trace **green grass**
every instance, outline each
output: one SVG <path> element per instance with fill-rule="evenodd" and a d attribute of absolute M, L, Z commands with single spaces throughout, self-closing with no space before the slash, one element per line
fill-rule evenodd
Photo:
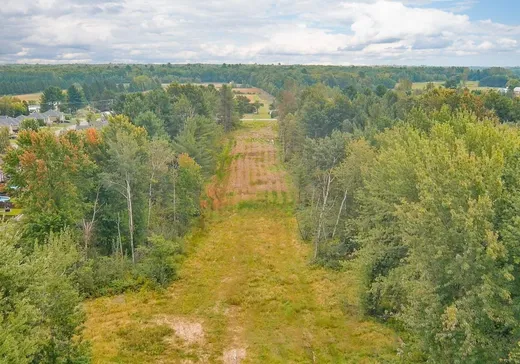
<path fill-rule="evenodd" d="M 396 335 L 383 325 L 365 319 L 354 310 L 345 313 L 345 305 L 357 307 L 359 281 L 355 272 L 335 272 L 309 265 L 310 246 L 301 243 L 296 234 L 296 223 L 291 213 L 272 204 L 256 202 L 241 202 L 237 208 L 219 212 L 213 216 L 206 230 L 195 234 L 188 243 L 192 246 L 192 254 L 185 262 L 180 272 L 180 279 L 164 294 L 150 293 L 128 294 L 123 303 L 112 298 L 103 298 L 87 303 L 88 317 L 86 337 L 92 339 L 95 363 L 121 362 L 130 363 L 155 362 L 174 362 L 187 355 L 198 360 L 219 361 L 225 351 L 231 348 L 247 348 L 247 357 L 250 362 L 286 363 L 312 362 L 325 363 L 370 363 L 395 361 Z M 155 347 L 150 341 L 150 334 L 141 326 L 155 322 L 157 317 L 187 318 L 201 323 L 204 329 L 204 341 L 196 345 L 187 345 L 170 333 L 158 327 L 159 344 Z M 130 356 L 129 347 L 147 349 Z"/>
<path fill-rule="evenodd" d="M 182 263 L 179 272 L 179 279 L 163 292 L 146 291 L 96 299 L 85 303 L 88 318 L 84 335 L 92 344 L 94 363 L 158 363 L 203 362 L 213 363 L 224 361 L 225 354 L 231 350 L 245 351 L 245 363 L 390 363 L 399 361 L 396 354 L 398 343 L 397 335 L 388 327 L 363 317 L 359 305 L 360 269 L 351 263 L 346 271 L 334 271 L 311 265 L 312 247 L 299 239 L 291 192 L 260 191 L 256 197 L 208 213 L 201 230 L 195 232 L 186 241 L 187 258 Z M 194 323 L 202 327 L 203 334 L 199 341 L 190 342 L 173 326 L 166 324 L 180 321 Z M 263 128 L 274 128 L 273 122 L 248 122 L 237 133 L 248 133 Z"/>
<path fill-rule="evenodd" d="M 245 119 L 270 119 L 271 117 L 269 111 L 269 106 L 270 102 L 266 99 L 263 98 L 259 95 L 253 95 L 253 102 L 255 101 L 259 101 L 264 104 L 260 108 L 258 113 L 254 114 L 246 114 L 242 117 Z"/>
<path fill-rule="evenodd" d="M 495 90 L 498 88 L 488 87 L 480 87 L 478 81 L 467 81 L 465 85 L 469 90 L 486 90 L 495 89 Z M 430 82 L 414 82 L 412 85 L 412 89 L 415 90 L 424 90 Z M 443 81 L 436 81 L 432 82 L 436 87 L 442 86 L 446 83 Z"/>
<path fill-rule="evenodd" d="M 0 211 L 0 216 L 7 216 L 11 217 L 20 215 L 24 211 L 21 209 L 12 209 L 8 212 Z"/>

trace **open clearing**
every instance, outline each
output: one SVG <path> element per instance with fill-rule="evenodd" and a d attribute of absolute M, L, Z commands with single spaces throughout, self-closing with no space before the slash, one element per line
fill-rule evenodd
<path fill-rule="evenodd" d="M 43 94 L 42 92 L 38 92 L 38 93 L 25 94 L 15 95 L 13 96 L 23 101 L 32 102 L 39 102 L 42 94 Z"/>
<path fill-rule="evenodd" d="M 205 227 L 187 239 L 187 256 L 179 270 L 179 279 L 162 293 L 147 291 L 93 300 L 85 304 L 88 316 L 84 334 L 92 343 L 94 363 L 371 363 L 396 361 L 397 336 L 387 327 L 363 318 L 358 309 L 358 280 L 354 273 L 332 271 L 309 265 L 311 247 L 299 240 L 286 175 L 276 156 L 274 122 L 249 121 L 234 134 L 233 160 L 229 167 L 229 176 L 223 180 L 223 203 L 205 219 Z"/>
<path fill-rule="evenodd" d="M 498 88 L 490 87 L 480 87 L 478 81 L 467 81 L 464 87 L 468 88 L 470 90 L 498 90 Z M 412 89 L 415 90 L 421 90 L 425 89 L 430 82 L 414 82 L 412 85 Z M 432 82 L 436 87 L 442 86 L 446 83 L 443 81 L 436 81 Z"/>

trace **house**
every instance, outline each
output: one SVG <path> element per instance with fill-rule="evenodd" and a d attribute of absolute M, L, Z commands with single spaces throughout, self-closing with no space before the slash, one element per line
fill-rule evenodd
<path fill-rule="evenodd" d="M 35 112 L 39 113 L 40 111 L 40 106 L 39 104 L 35 104 L 33 105 L 28 105 L 28 110 L 30 113 Z"/>
<path fill-rule="evenodd" d="M 44 113 L 32 112 L 34 113 L 30 113 L 28 116 L 24 116 L 23 119 L 27 119 L 29 118 L 37 120 L 41 120 L 46 124 L 50 124 L 49 120 L 48 119 L 45 115 Z"/>
<path fill-rule="evenodd" d="M 515 96 L 520 96 L 520 87 L 515 87 L 513 90 Z"/>
<path fill-rule="evenodd" d="M 20 122 L 25 119 L 32 118 L 30 119 L 42 120 L 46 125 L 50 125 L 56 122 L 59 123 L 59 122 L 63 122 L 65 119 L 64 114 L 58 111 L 54 110 L 48 110 L 47 112 L 41 113 L 37 112 L 33 112 L 26 116 L 22 115 L 23 116 L 18 117 Z"/>
<path fill-rule="evenodd" d="M 18 118 L 14 118 L 7 116 L 0 116 L 0 127 L 8 127 L 9 129 L 10 134 L 13 134 L 17 132 L 19 128 L 20 122 Z"/>
<path fill-rule="evenodd" d="M 46 118 L 46 123 L 51 124 L 56 122 L 57 123 L 64 122 L 65 120 L 64 114 L 61 112 L 54 110 L 48 110 L 41 115 L 44 115 Z"/>
<path fill-rule="evenodd" d="M 16 118 L 19 122 L 20 124 L 23 120 L 28 119 L 34 119 L 40 121 L 40 120 L 46 124 L 49 124 L 48 119 L 44 114 L 34 112 L 27 115 L 21 115 Z"/>

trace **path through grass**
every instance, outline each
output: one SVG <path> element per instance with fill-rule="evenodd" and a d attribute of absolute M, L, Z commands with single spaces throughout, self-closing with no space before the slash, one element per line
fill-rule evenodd
<path fill-rule="evenodd" d="M 293 363 L 358 363 L 389 362 L 395 360 L 396 335 L 383 325 L 362 319 L 358 311 L 356 275 L 314 267 L 308 263 L 312 248 L 298 240 L 296 223 L 287 194 L 263 192 L 256 195 L 247 194 L 248 199 L 238 199 L 212 214 L 204 230 L 196 233 L 188 240 L 189 255 L 180 269 L 179 278 L 165 293 L 146 292 L 94 300 L 87 304 L 88 318 L 85 333 L 92 343 L 96 363 Z M 270 140 L 274 135 L 272 123 L 255 124 L 238 131 L 238 140 L 246 143 L 258 143 L 260 137 Z M 236 159 L 244 158 L 245 163 L 238 163 L 244 169 L 265 165 L 268 169 L 269 163 L 247 163 L 248 158 L 258 158 L 258 151 L 253 147 L 239 147 L 253 154 L 243 153 Z M 253 132 L 255 138 L 247 138 Z"/>

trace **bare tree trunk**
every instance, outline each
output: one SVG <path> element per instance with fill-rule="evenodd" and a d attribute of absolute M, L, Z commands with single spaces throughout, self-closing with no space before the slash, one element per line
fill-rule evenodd
<path fill-rule="evenodd" d="M 84 244 L 85 252 L 86 252 L 90 243 L 92 238 L 92 234 L 96 216 L 98 209 L 98 203 L 99 199 L 100 187 L 98 187 L 96 195 L 96 197 L 93 209 L 93 213 L 90 221 L 85 221 L 87 220 L 83 219 L 83 232 Z"/>
<path fill-rule="evenodd" d="M 323 216 L 325 211 L 330 190 L 330 186 L 334 178 L 332 178 L 332 169 L 330 169 L 327 175 L 327 181 L 325 185 L 324 183 L 323 190 L 323 203 L 320 212 L 318 222 L 318 228 L 317 230 L 315 244 L 314 259 L 316 259 L 318 254 L 319 242 L 320 242 L 323 220 Z"/>
<path fill-rule="evenodd" d="M 117 218 L 118 216 L 117 224 L 118 236 L 118 240 L 121 257 L 123 256 L 122 240 L 121 236 L 120 223 L 120 215 L 118 212 Z"/>
<path fill-rule="evenodd" d="M 149 229 L 151 217 L 152 201 L 152 189 L 154 177 L 154 173 L 153 171 L 150 178 L 149 189 L 148 210 L 147 225 L 147 229 Z"/>
<path fill-rule="evenodd" d="M 177 177 L 176 172 L 174 172 L 174 176 L 173 191 L 173 219 L 175 223 L 176 219 L 176 183 Z"/>
<path fill-rule="evenodd" d="M 336 231 L 344 205 L 346 201 L 347 195 L 347 189 L 345 189 L 344 196 L 339 209 L 335 225 L 333 230 L 332 237 L 333 238 L 334 238 Z"/>
<path fill-rule="evenodd" d="M 129 223 L 130 241 L 132 260 L 133 263 L 135 263 L 134 240 L 134 223 L 133 218 L 132 197 L 130 183 L 127 173 L 126 184 L 126 193 L 127 203 Z"/>
<path fill-rule="evenodd" d="M 279 123 L 280 132 L 280 136 L 282 148 L 282 161 L 285 162 L 286 162 L 286 156 L 287 152 L 286 147 L 286 138 L 284 124 L 282 121 L 281 123 Z"/>

